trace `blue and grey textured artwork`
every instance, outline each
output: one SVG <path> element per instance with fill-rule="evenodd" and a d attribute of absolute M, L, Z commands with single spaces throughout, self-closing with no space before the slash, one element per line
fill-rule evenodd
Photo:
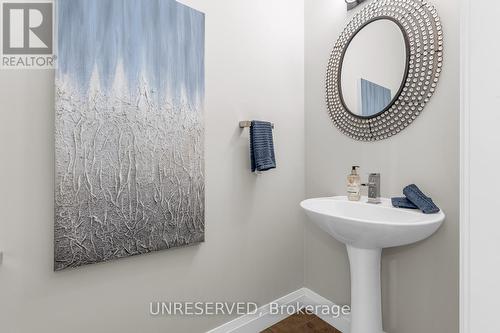
<path fill-rule="evenodd" d="M 385 87 L 365 79 L 361 78 L 361 104 L 362 116 L 368 117 L 373 116 L 379 113 L 385 109 L 389 105 L 391 101 L 391 90 Z"/>
<path fill-rule="evenodd" d="M 203 112 L 204 88 L 204 14 L 172 0 L 59 0 L 57 4 L 58 38 L 58 67 L 56 71 L 56 124 L 55 143 L 56 147 L 55 180 L 55 270 L 78 266 L 196 243 L 204 240 L 204 135 Z"/>

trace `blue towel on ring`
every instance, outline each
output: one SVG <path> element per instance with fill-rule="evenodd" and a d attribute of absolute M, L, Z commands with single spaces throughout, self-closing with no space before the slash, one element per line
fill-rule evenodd
<path fill-rule="evenodd" d="M 275 154 L 274 152 L 273 133 L 272 124 L 269 122 L 252 120 L 251 124 L 250 133 L 250 144 L 251 166 L 252 172 L 259 171 L 265 171 L 276 168 Z"/>
<path fill-rule="evenodd" d="M 441 210 L 433 203 L 432 199 L 423 194 L 419 188 L 414 184 L 412 184 L 407 186 L 403 189 L 403 193 L 409 201 L 410 201 L 421 210 L 424 214 L 431 214 L 439 212 Z"/>

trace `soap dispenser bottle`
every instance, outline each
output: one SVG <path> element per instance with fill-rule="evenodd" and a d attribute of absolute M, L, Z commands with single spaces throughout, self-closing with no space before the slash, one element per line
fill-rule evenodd
<path fill-rule="evenodd" d="M 353 201 L 359 201 L 361 198 L 361 180 L 357 170 L 360 166 L 352 166 L 352 169 L 350 174 L 348 175 L 347 180 L 347 192 L 348 200 Z"/>

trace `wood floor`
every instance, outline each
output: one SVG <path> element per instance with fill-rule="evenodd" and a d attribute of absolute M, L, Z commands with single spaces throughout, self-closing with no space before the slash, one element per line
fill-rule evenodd
<path fill-rule="evenodd" d="M 268 328 L 260 333 L 342 333 L 315 315 L 311 314 L 299 313 L 293 315 L 274 325 Z"/>

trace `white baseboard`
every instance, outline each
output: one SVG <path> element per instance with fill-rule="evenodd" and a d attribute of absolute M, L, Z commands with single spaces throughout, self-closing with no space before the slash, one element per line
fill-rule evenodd
<path fill-rule="evenodd" d="M 348 316 L 344 316 L 336 317 L 325 315 L 318 313 L 317 316 L 337 329 L 343 333 L 350 333 L 350 319 Z M 306 301 L 304 305 L 324 305 L 333 306 L 337 304 L 325 298 L 311 290 L 307 288 L 302 288 L 305 292 L 305 299 Z"/>
<path fill-rule="evenodd" d="M 206 333 L 257 333 L 273 325 L 289 316 L 289 314 L 284 314 L 276 315 L 270 313 L 270 304 L 273 303 L 281 305 L 286 305 L 299 303 L 299 307 L 304 307 L 308 305 L 321 305 L 334 306 L 334 303 L 307 288 L 302 288 L 293 292 L 259 308 L 256 314 L 248 314 L 237 318 L 231 321 L 209 331 Z M 349 317 L 340 317 L 336 318 L 318 313 L 317 316 L 331 325 L 343 333 L 349 333 Z"/>

